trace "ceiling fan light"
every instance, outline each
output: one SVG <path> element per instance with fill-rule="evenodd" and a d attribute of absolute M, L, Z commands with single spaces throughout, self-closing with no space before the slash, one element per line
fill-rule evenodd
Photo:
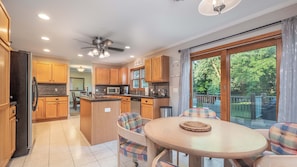
<path fill-rule="evenodd" d="M 94 57 L 94 55 L 92 51 L 90 51 L 89 50 L 88 55 Z"/>
<path fill-rule="evenodd" d="M 104 52 L 104 57 L 109 57 L 110 56 L 109 52 L 105 51 Z"/>
<path fill-rule="evenodd" d="M 86 71 L 85 70 L 81 65 L 78 69 L 77 67 L 77 71 L 82 72 Z"/>
<path fill-rule="evenodd" d="M 101 52 L 99 56 L 99 58 L 104 58 L 105 57 L 103 53 Z"/>
<path fill-rule="evenodd" d="M 217 15 L 228 12 L 230 10 L 237 6 L 241 1 L 242 0 L 202 0 L 199 5 L 198 8 L 199 13 L 203 14 L 201 15 L 212 16 Z"/>

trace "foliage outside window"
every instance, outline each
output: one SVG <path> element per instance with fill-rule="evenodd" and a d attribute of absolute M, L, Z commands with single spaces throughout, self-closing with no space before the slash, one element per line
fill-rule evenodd
<path fill-rule="evenodd" d="M 146 82 L 144 78 L 145 78 L 145 70 L 143 66 L 142 68 L 134 69 L 131 70 L 131 76 L 132 88 L 134 89 L 138 89 L 148 87 L 148 83 Z"/>

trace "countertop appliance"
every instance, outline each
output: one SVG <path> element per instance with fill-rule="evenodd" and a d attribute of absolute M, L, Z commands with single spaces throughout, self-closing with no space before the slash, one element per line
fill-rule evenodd
<path fill-rule="evenodd" d="M 11 101 L 17 101 L 16 110 L 16 117 L 17 121 L 16 126 L 16 150 L 13 157 L 17 157 L 22 156 L 27 154 L 32 146 L 32 113 L 36 108 L 38 101 L 38 92 L 36 79 L 32 77 L 32 67 L 31 65 L 32 57 L 31 53 L 24 51 L 20 51 L 16 52 L 11 50 L 10 79 L 10 97 Z"/>
<path fill-rule="evenodd" d="M 105 92 L 109 95 L 114 94 L 120 94 L 120 87 L 107 87 L 107 92 Z"/>
<path fill-rule="evenodd" d="M 120 94 L 129 94 L 129 86 L 121 86 L 120 89 Z"/>

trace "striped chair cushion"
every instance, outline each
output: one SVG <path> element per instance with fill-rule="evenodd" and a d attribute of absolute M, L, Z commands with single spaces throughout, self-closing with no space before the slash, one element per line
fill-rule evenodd
<path fill-rule="evenodd" d="M 132 157 L 134 159 L 147 161 L 147 150 L 145 146 L 139 145 L 139 144 L 128 141 L 129 142 L 123 143 L 120 145 L 120 153 L 128 157 Z"/>
<path fill-rule="evenodd" d="M 229 160 L 233 167 L 253 167 L 253 162 L 254 164 L 255 160 L 263 156 L 268 155 L 275 155 L 274 153 L 269 151 L 266 151 L 264 152 L 260 155 L 253 157 L 246 158 L 242 159 L 233 159 Z"/>
<path fill-rule="evenodd" d="M 177 167 L 177 166 L 165 161 L 160 161 L 158 162 L 156 167 Z"/>
<path fill-rule="evenodd" d="M 269 136 L 271 143 L 271 150 L 277 154 L 286 155 L 297 155 L 297 124 L 295 123 L 276 123 L 270 128 L 269 132 Z"/>
<path fill-rule="evenodd" d="M 128 130 L 129 130 L 139 133 L 143 133 L 143 128 L 142 130 L 143 124 L 142 119 L 140 115 L 137 113 L 131 112 L 133 113 L 124 113 L 119 116 L 118 121 L 121 126 Z"/>
<path fill-rule="evenodd" d="M 210 118 L 211 118 L 215 119 L 216 117 L 216 113 L 208 108 L 207 107 L 204 107 L 200 108 L 191 108 L 184 111 L 181 116 L 192 117 Z"/>

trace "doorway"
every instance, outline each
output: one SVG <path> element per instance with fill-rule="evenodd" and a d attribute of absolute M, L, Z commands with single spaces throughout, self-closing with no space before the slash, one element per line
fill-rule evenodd
<path fill-rule="evenodd" d="M 72 67 L 70 67 L 70 79 L 69 94 L 71 97 L 69 101 L 70 111 L 70 116 L 79 116 L 80 112 L 80 98 L 81 96 L 85 96 L 89 94 L 89 92 L 92 92 L 92 73 L 91 68 L 85 68 L 85 70 L 81 72 L 77 70 L 79 69 L 78 68 Z"/>

